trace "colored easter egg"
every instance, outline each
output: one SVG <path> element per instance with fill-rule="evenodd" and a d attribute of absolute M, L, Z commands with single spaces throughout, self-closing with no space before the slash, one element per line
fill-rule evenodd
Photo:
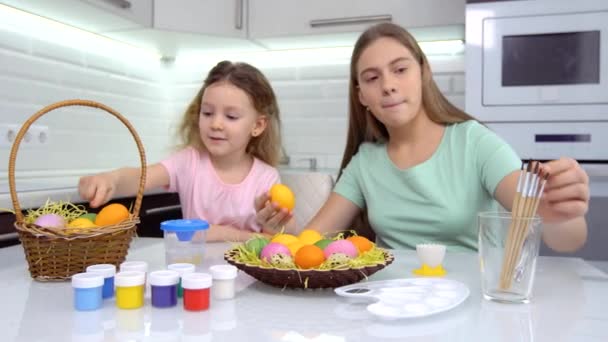
<path fill-rule="evenodd" d="M 277 203 L 279 207 L 289 210 L 293 210 L 295 206 L 295 196 L 289 187 L 285 185 L 281 184 L 276 184 L 271 187 L 270 192 L 270 199 L 272 203 Z"/>
<path fill-rule="evenodd" d="M 68 227 L 73 228 L 92 228 L 97 226 L 93 223 L 93 222 L 86 218 L 80 217 L 75 219 L 68 223 Z"/>
<path fill-rule="evenodd" d="M 259 258 L 260 253 L 265 246 L 269 243 L 268 239 L 261 237 L 256 237 L 251 239 L 249 239 L 246 243 L 245 245 L 248 251 L 254 252 Z"/>
<path fill-rule="evenodd" d="M 124 205 L 118 203 L 115 203 L 104 206 L 101 210 L 97 215 L 95 222 L 96 225 L 101 226 L 115 225 L 129 218 L 130 214 L 128 210 Z"/>
<path fill-rule="evenodd" d="M 291 252 L 290 251 L 286 246 L 279 243 L 274 242 L 270 242 L 272 243 L 267 244 L 262 250 L 260 254 L 260 259 L 261 259 L 267 262 L 271 262 L 271 257 L 275 255 L 276 254 L 282 254 L 286 256 L 291 256 Z"/>
<path fill-rule="evenodd" d="M 304 229 L 306 230 L 301 231 L 299 235 L 298 234 L 298 239 L 305 245 L 312 245 L 323 238 L 321 234 L 318 231 L 310 229 Z"/>
<path fill-rule="evenodd" d="M 356 258 L 358 255 L 358 251 L 354 244 L 347 240 L 336 240 L 331 243 L 324 249 L 324 253 L 326 258 L 330 258 L 332 254 L 337 253 L 341 253 L 346 255 L 352 258 Z"/>
<path fill-rule="evenodd" d="M 321 248 L 321 249 L 325 249 L 328 245 L 332 243 L 335 240 L 327 239 L 324 239 L 317 241 L 314 245 Z"/>
<path fill-rule="evenodd" d="M 96 219 L 97 214 L 93 213 L 88 213 L 83 215 L 82 215 L 78 218 L 84 218 L 89 220 L 94 223 Z"/>
<path fill-rule="evenodd" d="M 44 214 L 37 218 L 33 223 L 41 227 L 50 228 L 62 228 L 66 226 L 65 218 L 60 215 L 56 214 Z"/>

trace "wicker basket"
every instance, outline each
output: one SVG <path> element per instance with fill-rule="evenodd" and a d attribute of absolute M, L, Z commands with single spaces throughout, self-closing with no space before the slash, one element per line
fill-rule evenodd
<path fill-rule="evenodd" d="M 358 282 L 366 278 L 389 265 L 394 261 L 393 255 L 388 251 L 384 250 L 384 262 L 373 265 L 357 268 L 325 270 L 303 270 L 289 269 L 267 268 L 243 263 L 237 260 L 238 250 L 235 248 L 225 252 L 224 257 L 226 261 L 258 280 L 269 285 L 282 288 L 303 288 L 307 289 L 326 288 L 334 288 Z"/>
<path fill-rule="evenodd" d="M 70 279 L 72 275 L 84 271 L 88 265 L 103 263 L 113 264 L 117 266 L 124 261 L 132 238 L 136 231 L 136 226 L 139 222 L 138 216 L 141 205 L 145 183 L 146 171 L 145 153 L 140 139 L 132 125 L 119 113 L 104 105 L 96 102 L 85 100 L 66 100 L 47 106 L 36 113 L 25 122 L 18 133 L 12 146 L 9 161 L 9 184 L 11 197 L 16 217 L 15 227 L 17 231 L 26 256 L 32 278 L 41 281 L 57 281 Z M 141 173 L 138 193 L 130 217 L 117 225 L 103 226 L 72 234 L 67 234 L 57 231 L 46 229 L 33 224 L 27 224 L 17 197 L 15 185 L 15 162 L 20 143 L 31 124 L 50 111 L 66 106 L 85 106 L 101 109 L 118 118 L 130 131 L 138 147 L 141 164 Z"/>

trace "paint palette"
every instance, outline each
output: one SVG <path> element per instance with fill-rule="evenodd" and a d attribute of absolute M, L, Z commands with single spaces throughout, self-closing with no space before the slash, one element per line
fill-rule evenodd
<path fill-rule="evenodd" d="M 341 287 L 335 289 L 336 294 L 346 297 L 376 301 L 367 306 L 367 310 L 373 314 L 385 318 L 411 318 L 428 316 L 449 310 L 461 304 L 470 294 L 469 288 L 463 283 L 453 280 L 441 278 L 410 278 L 406 279 L 400 279 L 353 284 Z"/>

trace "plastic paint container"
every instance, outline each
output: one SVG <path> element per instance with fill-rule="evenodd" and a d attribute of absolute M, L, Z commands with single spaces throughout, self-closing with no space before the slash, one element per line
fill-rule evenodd
<path fill-rule="evenodd" d="M 237 267 L 230 265 L 215 265 L 208 268 L 212 276 L 213 280 L 212 294 L 214 299 L 230 299 L 234 298 L 235 294 L 235 279 L 237 276 Z"/>
<path fill-rule="evenodd" d="M 182 298 L 183 296 L 183 290 L 181 276 L 182 278 L 184 274 L 193 273 L 195 272 L 195 266 L 194 264 L 184 263 L 175 263 L 167 266 L 168 269 L 171 270 L 178 272 L 180 276 L 180 280 L 178 286 L 178 290 L 177 294 L 178 298 Z"/>
<path fill-rule="evenodd" d="M 101 275 L 104 279 L 102 294 L 104 299 L 110 298 L 114 296 L 114 277 L 116 273 L 116 266 L 111 264 L 99 264 L 95 265 L 87 266 L 86 271 L 88 273 L 93 273 Z"/>
<path fill-rule="evenodd" d="M 142 272 L 147 275 L 148 270 L 148 266 L 147 262 L 141 261 L 127 261 L 120 264 L 120 268 L 119 268 L 121 272 L 134 271 Z M 145 283 L 144 288 L 144 293 L 149 293 L 150 289 L 149 288 L 149 284 Z"/>
<path fill-rule="evenodd" d="M 151 298 L 152 306 L 160 308 L 174 307 L 177 303 L 177 290 L 180 277 L 178 272 L 170 270 L 164 270 L 160 271 L 154 271 L 149 274 L 148 281 L 151 287 Z"/>
<path fill-rule="evenodd" d="M 88 311 L 100 309 L 103 301 L 102 294 L 102 290 L 104 282 L 104 279 L 101 275 L 92 273 L 79 273 L 71 276 L 71 282 L 74 289 L 74 308 L 79 311 Z"/>
<path fill-rule="evenodd" d="M 212 275 L 205 273 L 190 273 L 184 275 L 182 279 L 182 284 L 184 291 L 184 308 L 189 311 L 201 311 L 209 309 L 210 297 L 210 288 L 212 284 Z"/>
<path fill-rule="evenodd" d="M 120 264 L 120 272 L 133 271 L 137 271 L 145 273 L 147 273 L 148 269 L 148 265 L 146 262 L 142 261 L 127 261 Z"/>
<path fill-rule="evenodd" d="M 120 272 L 115 275 L 116 297 L 116 304 L 119 309 L 134 309 L 142 307 L 144 302 L 145 273 L 137 271 L 129 271 L 125 272 Z"/>
<path fill-rule="evenodd" d="M 209 228 L 209 222 L 202 220 L 197 220 L 179 219 L 164 221 L 161 224 L 161 230 L 163 230 L 166 264 L 183 263 L 189 263 L 193 264 L 200 269 L 202 265 L 205 250 L 206 238 L 206 232 Z"/>

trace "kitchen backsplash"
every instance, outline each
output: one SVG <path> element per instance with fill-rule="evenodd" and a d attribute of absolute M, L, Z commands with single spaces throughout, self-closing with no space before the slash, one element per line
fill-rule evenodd
<path fill-rule="evenodd" d="M 159 64 L 143 65 L 138 61 L 124 61 L 87 54 L 76 46 L 70 48 L 51 44 L 15 33 L 0 31 L 0 124 L 22 124 L 28 117 L 48 104 L 65 99 L 80 98 L 98 101 L 113 108 L 125 116 L 133 125 L 144 142 L 148 163 L 157 162 L 169 153 L 175 141 L 174 129 L 183 111 L 200 86 L 207 69 L 180 69 Z M 284 146 L 293 167 L 308 167 L 309 161 L 305 158 L 316 158 L 318 168 L 338 168 L 346 139 L 347 120 L 348 64 L 289 68 L 262 69 L 270 80 L 278 96 L 283 122 Z M 57 109 L 39 119 L 35 124 L 48 127 L 49 139 L 47 145 L 20 147 L 16 166 L 20 175 L 38 177 L 65 173 L 76 174 L 138 164 L 138 159 L 135 145 L 127 130 L 119 121 L 99 110 L 77 107 Z M 430 58 L 438 86 L 454 104 L 462 108 L 464 104 L 464 62 L 461 56 Z M 0 180 L 6 179 L 10 146 L 0 146 Z"/>

